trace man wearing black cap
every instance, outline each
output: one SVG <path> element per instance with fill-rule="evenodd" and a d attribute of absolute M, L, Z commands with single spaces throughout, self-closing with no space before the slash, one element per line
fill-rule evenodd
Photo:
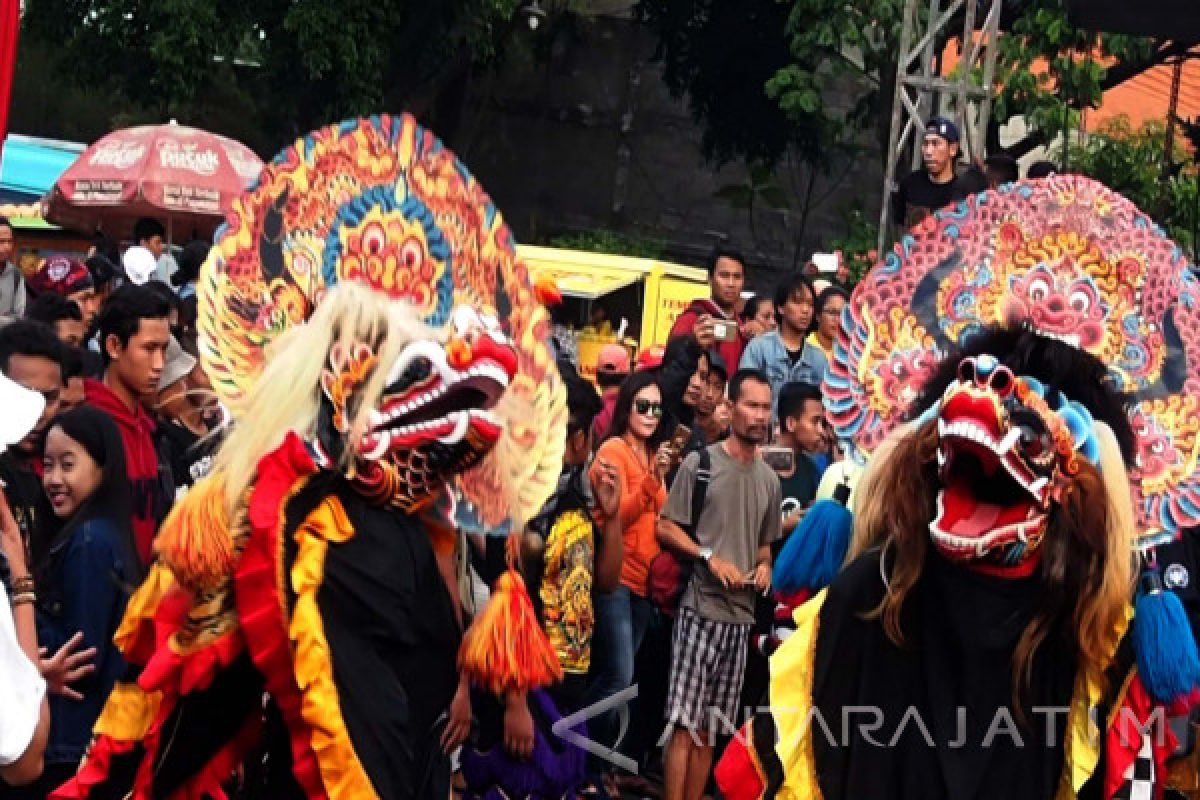
<path fill-rule="evenodd" d="M 893 196 L 893 221 L 904 230 L 910 228 L 932 212 L 987 188 L 986 179 L 978 169 L 967 167 L 960 173 L 957 169 L 960 136 L 957 126 L 946 117 L 934 117 L 927 123 L 921 147 L 923 169 L 910 174 L 900 182 Z"/>

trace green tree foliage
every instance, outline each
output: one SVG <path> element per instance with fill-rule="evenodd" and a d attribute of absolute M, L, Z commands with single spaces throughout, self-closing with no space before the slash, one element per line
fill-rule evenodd
<path fill-rule="evenodd" d="M 768 166 L 762 163 L 756 163 L 749 166 L 747 178 L 743 182 L 725 184 L 718 188 L 714 196 L 725 201 L 732 208 L 746 212 L 751 233 L 755 236 L 755 209 L 764 208 L 779 211 L 790 207 L 787 195 L 776 180 Z"/>
<path fill-rule="evenodd" d="M 1157 222 L 1174 241 L 1190 252 L 1195 253 L 1195 237 L 1200 211 L 1197 206 L 1199 181 L 1196 166 L 1183 144 L 1181 135 L 1175 138 L 1175 150 L 1169 164 L 1166 158 L 1166 131 L 1163 123 L 1151 120 L 1135 131 L 1125 116 L 1107 120 L 1101 128 L 1070 148 L 1068 167 L 1070 171 L 1084 174 L 1101 182 L 1128 198 Z"/>
<path fill-rule="evenodd" d="M 547 242 L 549 246 L 567 249 L 653 259 L 662 259 L 666 250 L 662 241 L 627 235 L 605 229 L 594 229 L 573 233 L 567 233 L 552 237 Z"/>
<path fill-rule="evenodd" d="M 888 131 L 879 124 L 887 121 L 893 91 L 904 0 L 869 0 L 847 3 L 842 0 L 791 0 L 785 34 L 791 55 L 791 61 L 776 73 L 767 84 L 767 90 L 793 122 L 816 116 L 820 126 L 844 133 L 845 122 L 860 128 L 875 125 L 882 152 Z M 835 82 L 854 96 L 848 111 L 828 107 L 825 87 Z"/>
<path fill-rule="evenodd" d="M 111 88 L 130 103 L 164 116 L 185 117 L 209 97 L 225 92 L 222 82 L 236 81 L 255 107 L 242 109 L 244 114 L 259 114 L 276 141 L 336 118 L 433 103 L 448 77 L 461 72 L 475 59 L 493 55 L 496 38 L 515 11 L 519 0 L 451 0 L 443 3 L 420 0 L 216 0 L 30 0 L 26 4 L 23 35 L 37 43 L 53 45 L 59 55 L 57 67 L 85 86 Z"/>
<path fill-rule="evenodd" d="M 791 148 L 797 148 L 813 163 L 835 142 L 836 121 L 824 114 L 816 88 L 802 97 L 784 82 L 770 93 L 766 86 L 793 62 L 786 34 L 790 9 L 777 0 L 640 0 L 635 11 L 657 36 L 656 57 L 663 63 L 665 84 L 675 96 L 686 97 L 694 117 L 702 127 L 702 150 L 706 158 L 719 165 L 738 159 L 772 166 Z"/>
<path fill-rule="evenodd" d="M 668 87 L 677 94 L 687 96 L 698 121 L 705 126 L 705 153 L 719 162 L 733 158 L 773 164 L 789 142 L 801 142 L 812 159 L 825 154 L 832 144 L 844 142 L 855 127 L 873 129 L 882 154 L 888 134 L 905 0 L 715 0 L 640 0 L 638 10 L 657 34 Z M 1001 122 L 1024 114 L 1033 131 L 1015 148 L 1020 155 L 1078 123 L 1077 110 L 1098 105 L 1104 91 L 1185 50 L 1187 44 L 1155 43 L 1146 38 L 1090 33 L 1069 25 L 1065 0 L 1030 0 L 1006 5 L 996 71 L 994 117 Z M 831 85 L 852 96 L 849 104 L 831 105 Z M 961 31 L 961 17 L 945 30 Z M 949 40 L 935 42 L 935 52 L 940 52 Z M 928 14 L 928 3 L 918 3 L 921 15 Z M 789 125 L 781 130 L 779 111 Z"/>
<path fill-rule="evenodd" d="M 867 214 L 859 201 L 855 201 L 842 212 L 842 220 L 845 232 L 842 236 L 832 239 L 829 243 L 829 248 L 840 252 L 844 263 L 849 267 L 851 284 L 857 283 L 876 264 L 879 254 L 877 248 L 877 220 L 874 215 Z"/>
<path fill-rule="evenodd" d="M 1031 0 L 999 40 L 996 82 L 999 88 L 994 108 L 997 121 L 1002 122 L 1021 114 L 1033 133 L 1029 144 L 1052 140 L 1065 130 L 1070 131 L 1078 125 L 1078 109 L 1100 106 L 1104 90 L 1164 60 L 1164 52 L 1147 38 L 1094 32 L 1073 27 L 1066 16 L 1066 0 Z"/>

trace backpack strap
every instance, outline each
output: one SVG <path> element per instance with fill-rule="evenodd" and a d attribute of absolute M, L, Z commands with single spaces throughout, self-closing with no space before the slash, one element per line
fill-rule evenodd
<path fill-rule="evenodd" d="M 691 508 L 690 523 L 685 530 L 692 540 L 698 542 L 697 534 L 698 522 L 705 504 L 707 492 L 711 478 L 711 456 L 707 447 L 699 450 L 699 461 L 694 479 Z"/>

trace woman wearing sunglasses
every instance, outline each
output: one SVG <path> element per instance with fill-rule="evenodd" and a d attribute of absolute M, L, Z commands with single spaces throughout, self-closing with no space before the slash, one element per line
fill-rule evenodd
<path fill-rule="evenodd" d="M 655 535 L 656 519 L 668 495 L 663 480 L 673 462 L 668 444 L 658 445 L 663 416 L 662 393 L 655 374 L 640 371 L 624 381 L 617 398 L 608 438 L 601 446 L 595 459 L 615 466 L 622 488 L 619 515 L 623 530 L 624 551 L 619 586 L 610 593 L 596 592 L 594 603 L 596 617 L 592 656 L 592 680 L 588 690 L 588 703 L 598 702 L 632 685 L 635 656 L 652 617 L 652 606 L 646 596 L 649 563 L 659 551 Z M 595 741 L 611 744 L 617 734 L 616 713 L 610 712 L 590 723 Z M 597 525 L 605 524 L 597 512 Z"/>

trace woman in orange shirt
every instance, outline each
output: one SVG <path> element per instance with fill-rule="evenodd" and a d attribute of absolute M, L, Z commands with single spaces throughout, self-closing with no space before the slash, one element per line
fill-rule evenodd
<path fill-rule="evenodd" d="M 652 617 L 653 607 L 646 597 L 649 564 L 659 550 L 655 535 L 656 521 L 667 495 L 663 480 L 672 463 L 668 444 L 657 445 L 663 413 L 661 389 L 654 374 L 643 372 L 632 375 L 622 386 L 616 402 L 608 439 L 600 446 L 596 460 L 612 464 L 618 474 L 622 488 L 619 516 L 622 524 L 624 552 L 619 586 L 610 593 L 596 592 L 594 603 L 596 617 L 592 653 L 592 674 L 586 703 L 596 703 L 632 685 L 635 656 Z M 612 745 L 615 735 L 616 713 L 610 711 L 590 723 L 592 740 Z M 605 523 L 597 511 L 597 524 Z"/>

